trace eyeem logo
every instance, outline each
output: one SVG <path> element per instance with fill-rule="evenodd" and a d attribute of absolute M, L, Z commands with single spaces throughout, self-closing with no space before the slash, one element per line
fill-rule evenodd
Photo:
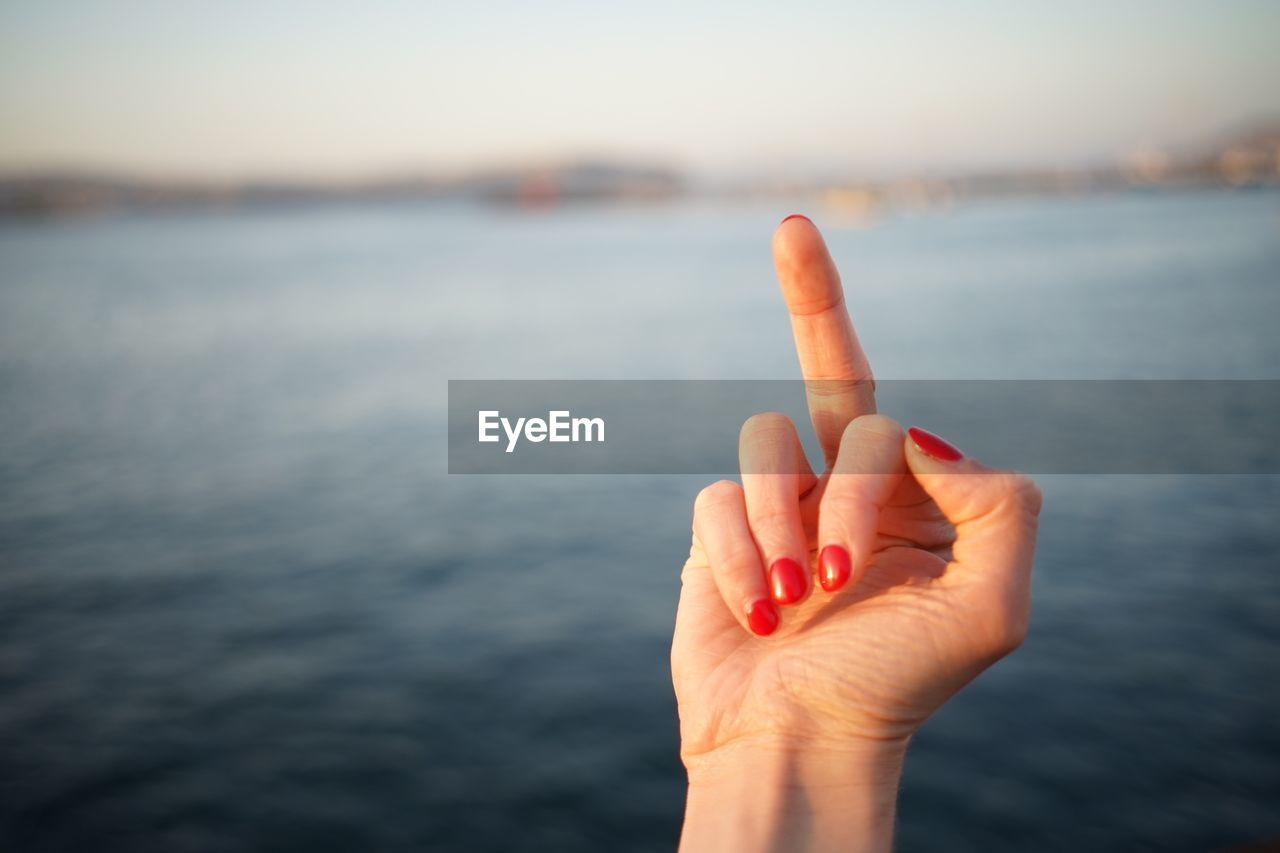
<path fill-rule="evenodd" d="M 478 411 L 478 441 L 484 443 L 500 442 L 499 427 L 505 433 L 507 440 L 506 452 L 511 454 L 522 436 L 530 442 L 539 443 L 545 440 L 553 442 L 604 442 L 604 420 L 600 418 L 572 418 L 570 411 L 550 411 L 546 420 L 539 418 L 517 418 L 514 423 L 495 410 Z"/>

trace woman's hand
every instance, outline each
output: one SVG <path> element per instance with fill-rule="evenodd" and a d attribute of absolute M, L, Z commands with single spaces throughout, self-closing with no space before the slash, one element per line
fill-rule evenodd
<path fill-rule="evenodd" d="M 685 568 L 672 652 L 673 677 L 680 711 L 682 754 L 691 785 L 682 845 L 689 849 L 889 848 L 896 790 L 907 741 L 928 716 L 979 672 L 1015 648 L 1025 636 L 1039 494 L 1029 478 L 984 467 L 933 435 L 913 429 L 908 436 L 888 417 L 876 415 L 871 372 L 848 317 L 837 272 L 816 228 L 802 216 L 786 219 L 775 234 L 774 255 L 807 385 L 812 420 L 828 462 L 820 477 L 808 468 L 794 426 L 782 415 L 758 415 L 743 425 L 740 448 L 743 485 L 723 480 L 704 489 L 695 502 L 692 549 Z"/>

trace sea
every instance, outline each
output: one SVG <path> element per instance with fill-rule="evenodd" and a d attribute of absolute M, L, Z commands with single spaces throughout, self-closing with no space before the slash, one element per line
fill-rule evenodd
<path fill-rule="evenodd" d="M 770 257 L 770 234 L 788 207 L 701 200 L 628 206 L 582 205 L 535 211 L 451 201 L 128 214 L 0 223 L 0 849 L 8 851 L 649 851 L 675 848 L 685 794 L 668 652 L 693 498 L 707 478 L 688 475 L 449 475 L 445 445 L 448 379 L 795 379 L 799 373 Z M 1047 475 L 1028 641 L 949 702 L 913 739 L 901 787 L 897 844 L 902 851 L 1215 850 L 1280 839 L 1280 474 Z M 1244 188 L 976 199 L 848 223 L 820 207 L 805 210 L 825 229 L 862 342 L 880 379 L 1280 379 L 1280 189 Z"/>

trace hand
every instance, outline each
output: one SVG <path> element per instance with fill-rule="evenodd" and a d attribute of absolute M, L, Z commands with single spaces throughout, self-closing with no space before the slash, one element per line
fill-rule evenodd
<path fill-rule="evenodd" d="M 684 571 L 672 652 L 673 678 L 680 712 L 682 756 L 691 781 L 683 845 L 691 849 L 797 849 L 837 842 L 862 850 L 889 846 L 898 778 L 908 740 L 926 718 L 979 672 L 1019 645 L 1026 632 L 1039 492 L 1027 477 L 986 468 L 936 437 L 914 428 L 908 437 L 894 421 L 876 414 L 872 375 L 845 308 L 840 280 L 817 228 L 801 216 L 783 221 L 774 238 L 775 264 L 789 311 L 813 421 L 828 467 L 820 477 L 808 468 L 794 426 L 781 414 L 757 415 L 744 425 L 739 446 L 743 485 L 724 480 L 705 488 L 695 502 L 692 548 Z"/>

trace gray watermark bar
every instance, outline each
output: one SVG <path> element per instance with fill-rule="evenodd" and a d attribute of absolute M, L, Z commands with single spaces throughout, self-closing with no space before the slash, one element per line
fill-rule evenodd
<path fill-rule="evenodd" d="M 917 425 L 933 431 L 989 465 L 1037 474 L 1280 474 L 1280 380 L 880 380 L 876 387 L 877 409 L 905 426 Z M 760 412 L 781 412 L 793 420 L 815 469 L 822 468 L 806 405 L 806 383 L 798 380 L 450 380 L 448 384 L 448 469 L 450 474 L 694 474 L 729 477 L 739 473 L 738 438 L 744 420 Z M 848 383 L 809 382 L 808 391 L 814 397 L 848 392 Z"/>

